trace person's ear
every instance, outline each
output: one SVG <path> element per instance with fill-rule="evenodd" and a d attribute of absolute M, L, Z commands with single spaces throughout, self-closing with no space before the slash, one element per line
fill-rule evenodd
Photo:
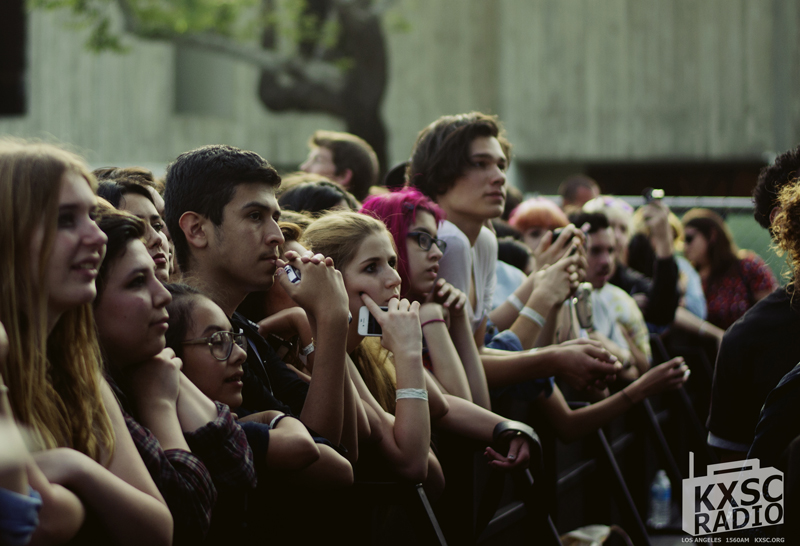
<path fill-rule="evenodd" d="M 769 222 L 771 226 L 773 224 L 776 217 L 781 211 L 782 210 L 780 206 L 775 206 L 770 212 L 769 218 Z"/>
<path fill-rule="evenodd" d="M 179 225 L 189 246 L 197 249 L 206 248 L 209 243 L 207 230 L 209 229 L 209 220 L 196 212 L 188 211 L 183 214 L 179 220 Z"/>
<path fill-rule="evenodd" d="M 334 177 L 334 180 L 344 187 L 349 189 L 353 175 L 353 171 L 350 169 L 345 169 L 343 173 Z"/>

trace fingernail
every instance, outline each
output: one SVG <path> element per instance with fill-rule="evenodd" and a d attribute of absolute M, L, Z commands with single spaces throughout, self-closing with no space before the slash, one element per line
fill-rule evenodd
<path fill-rule="evenodd" d="M 516 459 L 515 455 L 508 455 L 507 459 L 508 458 L 510 460 L 514 460 Z"/>

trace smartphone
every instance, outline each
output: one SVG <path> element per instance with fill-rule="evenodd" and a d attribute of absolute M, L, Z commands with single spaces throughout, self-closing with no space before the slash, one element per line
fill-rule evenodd
<path fill-rule="evenodd" d="M 292 266 L 287 264 L 284 268 L 285 273 L 286 271 L 287 277 L 291 283 L 295 284 L 301 282 L 301 276 L 300 271 L 296 269 Z"/>
<path fill-rule="evenodd" d="M 593 311 L 591 295 L 592 293 L 592 283 L 584 282 L 579 284 L 572 302 L 575 306 L 577 318 L 581 328 L 588 329 L 593 328 Z"/>
<path fill-rule="evenodd" d="M 366 306 L 362 306 L 359 311 L 358 328 L 358 334 L 364 336 L 382 336 L 382 330 L 380 325 L 377 321 L 371 314 Z M 387 311 L 389 307 L 381 307 L 381 310 Z"/>

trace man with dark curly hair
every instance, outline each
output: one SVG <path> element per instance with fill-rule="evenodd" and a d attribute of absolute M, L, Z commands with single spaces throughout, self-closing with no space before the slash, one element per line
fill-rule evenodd
<path fill-rule="evenodd" d="M 800 360 L 800 344 L 792 342 L 800 329 L 800 311 L 791 305 L 791 297 L 783 286 L 778 288 L 757 303 L 727 330 L 720 345 L 714 375 L 711 406 L 707 425 L 709 430 L 708 443 L 717 449 L 724 461 L 744 459 L 751 445 L 761 409 L 769 393 L 778 383 Z M 778 156 L 774 162 L 761 170 L 753 195 L 755 208 L 754 215 L 759 224 L 772 232 L 772 224 L 780 211 L 778 197 L 782 188 L 800 175 L 800 145 Z"/>
<path fill-rule="evenodd" d="M 800 176 L 800 145 L 778 156 L 772 164 L 761 169 L 757 183 L 752 193 L 754 205 L 754 217 L 761 226 L 769 230 L 772 222 L 779 210 L 778 197 L 780 190 L 787 184 Z"/>

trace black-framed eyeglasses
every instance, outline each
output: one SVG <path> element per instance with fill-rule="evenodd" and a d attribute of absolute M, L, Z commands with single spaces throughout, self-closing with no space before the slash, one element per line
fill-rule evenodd
<path fill-rule="evenodd" d="M 447 245 L 446 242 L 440 239 L 436 238 L 425 232 L 409 232 L 407 236 L 410 237 L 416 238 L 417 242 L 421 248 L 426 251 L 430 250 L 433 244 L 436 244 L 440 251 L 444 253 Z"/>
<path fill-rule="evenodd" d="M 208 344 L 211 353 L 217 360 L 224 361 L 228 359 L 232 352 L 234 343 L 247 353 L 247 341 L 244 332 L 235 333 L 228 331 L 218 331 L 210 336 L 186 341 L 182 342 L 183 345 Z"/>

